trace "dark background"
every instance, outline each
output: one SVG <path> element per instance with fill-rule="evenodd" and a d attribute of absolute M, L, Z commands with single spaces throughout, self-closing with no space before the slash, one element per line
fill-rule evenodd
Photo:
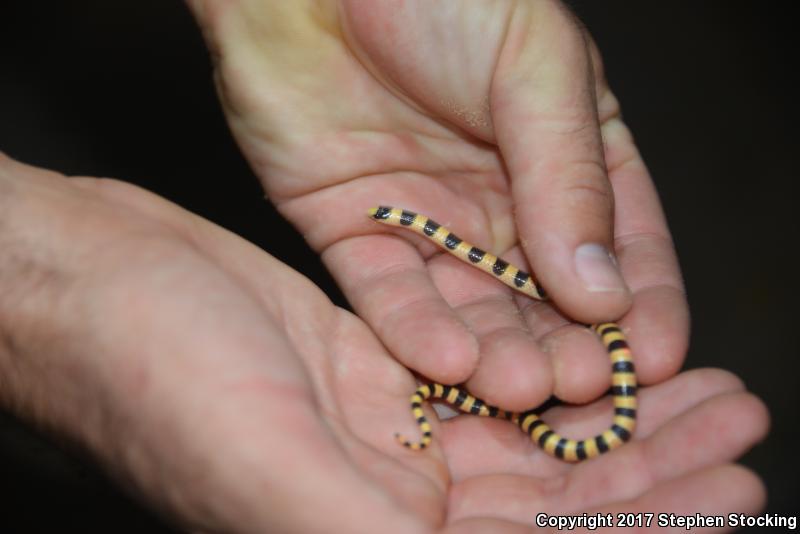
<path fill-rule="evenodd" d="M 742 462 L 763 476 L 769 491 L 768 513 L 798 514 L 798 350 L 795 309 L 798 237 L 796 160 L 798 149 L 793 23 L 785 12 L 765 3 L 720 1 L 633 2 L 584 0 L 571 2 L 596 39 L 605 58 L 608 76 L 660 191 L 683 265 L 693 316 L 692 342 L 686 368 L 713 366 L 734 370 L 770 406 L 774 424 L 768 440 L 746 455 Z M 318 282 L 335 297 L 327 274 L 296 233 L 273 212 L 230 136 L 213 92 L 209 62 L 197 28 L 179 0 L 33 2 L 19 0 L 6 3 L 0 12 L 0 149 L 14 158 L 67 173 L 116 177 L 140 184 L 244 236 Z M 0 532 L 81 532 L 96 530 L 119 533 L 172 532 L 155 517 L 127 497 L 89 463 L 70 455 L 4 413 L 0 417 Z"/>

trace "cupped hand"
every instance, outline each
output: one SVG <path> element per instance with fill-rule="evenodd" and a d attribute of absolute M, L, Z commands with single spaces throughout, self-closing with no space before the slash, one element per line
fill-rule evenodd
<path fill-rule="evenodd" d="M 563 4 L 551 0 L 478 2 L 379 1 L 264 2 L 259 0 L 189 0 L 215 59 L 218 87 L 233 132 L 274 203 L 321 255 L 352 305 L 400 362 L 435 381 L 466 384 L 473 393 L 505 408 L 518 410 L 537 405 L 553 393 L 572 403 L 596 399 L 608 386 L 608 358 L 589 332 L 570 321 L 589 322 L 620 320 L 633 348 L 641 384 L 656 384 L 677 372 L 684 357 L 688 334 L 688 312 L 672 243 L 653 184 L 621 118 L 618 104 L 605 81 L 597 49 Z M 444 255 L 422 239 L 369 222 L 365 210 L 379 204 L 401 207 L 430 216 L 473 244 L 533 269 L 554 304 L 534 305 L 527 299 L 514 299 L 508 289 Z"/>
<path fill-rule="evenodd" d="M 768 419 L 763 406 L 732 377 L 721 371 L 693 371 L 641 391 L 640 425 L 633 442 L 575 467 L 546 456 L 509 423 L 464 416 L 434 426 L 435 446 L 421 454 L 408 451 L 393 441 L 394 430 L 413 435 L 415 425 L 406 405 L 415 380 L 383 347 L 371 330 L 355 316 L 334 306 L 310 281 L 241 239 L 143 190 L 115 181 L 65 177 L 1 158 L 0 163 L 0 337 L 1 401 L 9 408 L 79 442 L 148 499 L 188 529 L 199 532 L 529 532 L 537 515 L 630 511 L 754 512 L 763 500 L 763 489 L 752 473 L 728 464 L 764 435 Z M 568 436 L 583 437 L 606 425 L 612 408 L 606 398 L 584 408 L 555 408 L 544 416 Z"/>

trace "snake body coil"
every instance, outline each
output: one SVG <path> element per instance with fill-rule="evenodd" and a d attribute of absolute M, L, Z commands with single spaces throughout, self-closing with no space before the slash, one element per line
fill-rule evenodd
<path fill-rule="evenodd" d="M 422 409 L 422 403 L 429 399 L 442 399 L 464 412 L 476 415 L 505 419 L 517 425 L 549 455 L 570 462 L 575 462 L 593 457 L 618 447 L 630 439 L 635 428 L 637 403 L 636 398 L 637 384 L 632 356 L 622 331 L 615 323 L 602 323 L 589 327 L 597 333 L 609 354 L 612 366 L 612 388 L 614 415 L 611 427 L 593 438 L 575 440 L 562 437 L 548 426 L 533 410 L 520 413 L 505 411 L 489 405 L 460 388 L 436 383 L 421 385 L 410 398 L 412 412 L 423 436 L 419 442 L 409 441 L 399 435 L 395 436 L 402 445 L 413 450 L 425 449 L 432 442 L 432 429 Z M 533 276 L 501 259 L 466 242 L 428 217 L 398 208 L 379 207 L 369 210 L 370 217 L 379 222 L 408 229 L 426 237 L 456 257 L 494 276 L 510 287 L 535 299 L 542 300 L 546 298 L 544 291 Z"/>

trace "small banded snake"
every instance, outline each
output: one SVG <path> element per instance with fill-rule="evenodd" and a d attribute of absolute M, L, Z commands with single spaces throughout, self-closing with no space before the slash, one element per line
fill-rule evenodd
<path fill-rule="evenodd" d="M 612 366 L 612 388 L 614 415 L 611 427 L 593 438 L 578 440 L 564 438 L 554 431 L 533 410 L 517 413 L 502 410 L 474 397 L 461 388 L 435 383 L 419 386 L 410 398 L 412 412 L 423 436 L 419 442 L 411 442 L 396 433 L 397 440 L 404 446 L 413 450 L 425 449 L 432 441 L 432 429 L 422 409 L 423 400 L 442 399 L 464 412 L 476 415 L 509 420 L 523 431 L 549 455 L 570 462 L 575 462 L 594 457 L 618 447 L 629 440 L 635 428 L 637 403 L 636 396 L 637 385 L 632 355 L 621 329 L 614 323 L 602 323 L 589 327 L 597 333 L 609 354 Z M 507 262 L 464 241 L 447 229 L 427 217 L 406 210 L 381 206 L 369 210 L 369 216 L 379 222 L 408 229 L 426 237 L 456 257 L 494 276 L 508 286 L 538 300 L 546 299 L 543 289 L 532 276 Z"/>

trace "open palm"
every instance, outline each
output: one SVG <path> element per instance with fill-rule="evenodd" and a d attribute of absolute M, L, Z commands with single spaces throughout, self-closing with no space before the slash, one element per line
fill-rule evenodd
<path fill-rule="evenodd" d="M 767 417 L 759 401 L 743 391 L 740 381 L 719 370 L 689 372 L 641 391 L 641 423 L 631 444 L 574 467 L 545 456 L 518 429 L 506 422 L 463 416 L 434 425 L 435 446 L 419 454 L 400 447 L 391 436 L 398 430 L 413 436 L 416 427 L 406 407 L 415 378 L 387 352 L 369 327 L 352 314 L 336 307 L 308 280 L 246 242 L 146 192 L 119 183 L 86 179 L 71 180 L 5 160 L 0 165 L 0 185 L 17 221 L 27 221 L 8 230 L 28 278 L 46 267 L 48 273 L 15 309 L 12 340 L 23 372 L 28 362 L 41 367 L 36 385 L 16 406 L 80 440 L 157 503 L 199 532 L 412 532 L 442 529 L 453 532 L 528 531 L 538 513 L 569 514 L 598 511 L 744 512 L 757 510 L 764 497 L 760 484 L 751 473 L 727 464 L 764 435 Z M 581 408 L 554 408 L 544 416 L 567 435 L 588 436 L 607 425 L 611 404 L 605 399 Z M 45 317 L 34 313 L 44 303 L 52 303 Z"/>
<path fill-rule="evenodd" d="M 415 426 L 406 406 L 415 378 L 389 354 L 365 322 L 335 306 L 307 279 L 239 238 L 151 194 L 117 182 L 66 178 L 1 158 L 0 185 L 10 218 L 3 237 L 14 246 L 14 261 L 3 263 L 3 328 L 17 365 L 3 398 L 15 398 L 14 409 L 80 441 L 148 497 L 194 531 L 209 532 L 483 532 L 528 531 L 538 514 L 579 514 L 585 511 L 753 512 L 763 503 L 763 490 L 753 474 L 728 464 L 764 434 L 768 418 L 762 405 L 732 375 L 712 370 L 688 372 L 641 391 L 641 423 L 631 444 L 574 467 L 545 456 L 512 424 L 466 416 L 434 424 L 435 446 L 421 454 L 408 451 L 393 441 L 393 431 L 414 432 Z M 581 408 L 554 408 L 544 416 L 567 435 L 589 435 L 607 425 L 611 405 L 606 399 Z"/>
<path fill-rule="evenodd" d="M 216 59 L 218 85 L 232 130 L 274 203 L 320 253 L 352 305 L 400 362 L 435 381 L 466 384 L 472 392 L 503 408 L 519 410 L 539 404 L 553 392 L 569 402 L 586 402 L 598 397 L 608 386 L 608 361 L 603 349 L 585 330 L 569 324 L 565 317 L 587 322 L 621 319 L 635 354 L 641 384 L 656 383 L 675 373 L 683 360 L 688 334 L 688 314 L 672 245 L 654 188 L 619 114 L 618 104 L 606 85 L 594 45 L 559 2 L 292 2 L 193 0 L 192 4 Z M 365 218 L 365 210 L 380 203 L 424 213 L 481 247 L 532 268 L 558 307 L 513 299 L 508 290 L 438 253 L 424 240 L 398 236 Z M 608 275 L 588 287 L 573 266 L 571 249 L 585 242 L 598 243 L 615 252 L 629 290 L 614 287 Z"/>

